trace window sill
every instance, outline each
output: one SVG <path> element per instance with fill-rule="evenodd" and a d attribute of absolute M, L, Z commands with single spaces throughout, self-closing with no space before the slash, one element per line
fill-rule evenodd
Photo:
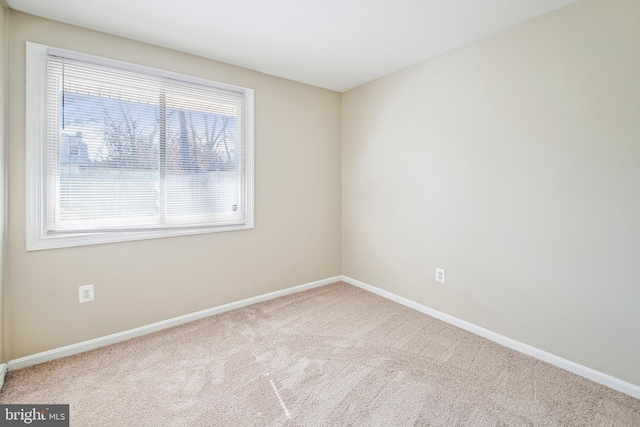
<path fill-rule="evenodd" d="M 231 231 L 254 229 L 253 222 L 249 222 L 245 224 L 214 227 L 206 227 L 175 229 L 167 229 L 143 231 L 112 232 L 77 234 L 61 234 L 45 236 L 27 236 L 27 251 L 74 247 L 100 244 L 132 241 L 203 234 Z"/>

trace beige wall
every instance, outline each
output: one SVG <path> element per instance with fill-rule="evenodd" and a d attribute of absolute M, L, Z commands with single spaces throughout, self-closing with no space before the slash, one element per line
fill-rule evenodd
<path fill-rule="evenodd" d="M 8 250 L 10 310 L 7 328 L 12 359 L 253 296 L 337 275 L 341 273 L 341 94 L 324 90 L 178 52 L 11 11 L 9 146 L 9 203 Z M 253 230 L 29 252 L 25 250 L 25 41 L 31 41 L 187 74 L 255 89 L 255 226 Z M 80 305 L 78 301 L 78 285 L 95 283 L 96 301 Z"/>
<path fill-rule="evenodd" d="M 5 178 L 6 170 L 5 165 L 6 119 L 6 90 L 8 81 L 7 77 L 8 33 L 6 22 L 6 16 L 3 2 L 0 2 L 0 363 L 6 362 L 8 359 L 5 349 L 4 318 L 5 311 L 4 307 L 6 300 L 4 294 L 5 272 L 5 221 L 6 217 L 5 188 L 6 182 Z"/>
<path fill-rule="evenodd" d="M 640 386 L 640 80 L 640 3 L 636 0 L 585 0 L 352 90 L 343 95 L 343 274 Z M 447 285 L 434 282 L 434 267 L 447 268 Z"/>

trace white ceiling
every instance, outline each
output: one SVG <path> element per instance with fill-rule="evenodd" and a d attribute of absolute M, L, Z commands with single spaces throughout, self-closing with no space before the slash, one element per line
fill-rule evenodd
<path fill-rule="evenodd" d="M 293 80 L 338 91 L 343 91 L 421 61 L 479 38 L 572 3 L 577 0 L 174 0 L 7 0 L 12 9 L 191 53 Z"/>

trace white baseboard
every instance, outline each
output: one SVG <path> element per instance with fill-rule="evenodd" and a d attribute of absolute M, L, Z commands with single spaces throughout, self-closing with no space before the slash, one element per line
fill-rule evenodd
<path fill-rule="evenodd" d="M 346 276 L 333 277 L 249 298 L 158 322 L 121 332 L 39 353 L 10 361 L 6 364 L 0 364 L 0 389 L 7 371 L 19 369 L 116 343 L 207 317 L 253 304 L 329 284 L 340 280 L 416 310 L 512 349 L 536 358 L 634 397 L 640 399 L 640 387 L 536 348 L 428 307 L 387 291 Z"/>
<path fill-rule="evenodd" d="M 261 302 L 332 283 L 341 280 L 341 276 L 328 278 L 249 298 L 215 307 L 169 319 L 125 331 L 46 351 L 9 361 L 3 372 L 7 370 L 15 370 L 91 350 L 130 339 L 193 321 Z"/>
<path fill-rule="evenodd" d="M 507 337 L 468 322 L 433 309 L 387 291 L 343 275 L 340 280 L 416 310 L 490 340 L 504 346 L 546 362 L 631 396 L 640 399 L 640 386 L 635 385 L 547 352 Z"/>
<path fill-rule="evenodd" d="M 0 364 L 0 388 L 1 390 L 4 383 L 5 376 L 7 372 L 7 364 L 3 363 L 4 364 Z"/>

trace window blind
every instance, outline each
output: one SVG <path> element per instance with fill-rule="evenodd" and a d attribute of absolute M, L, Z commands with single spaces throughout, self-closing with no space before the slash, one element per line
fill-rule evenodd
<path fill-rule="evenodd" d="M 188 227 L 211 227 L 243 224 L 247 219 L 245 99 L 242 92 L 57 56 L 47 55 L 46 60 L 46 116 L 44 156 L 44 208 L 47 233 L 84 233 Z"/>

